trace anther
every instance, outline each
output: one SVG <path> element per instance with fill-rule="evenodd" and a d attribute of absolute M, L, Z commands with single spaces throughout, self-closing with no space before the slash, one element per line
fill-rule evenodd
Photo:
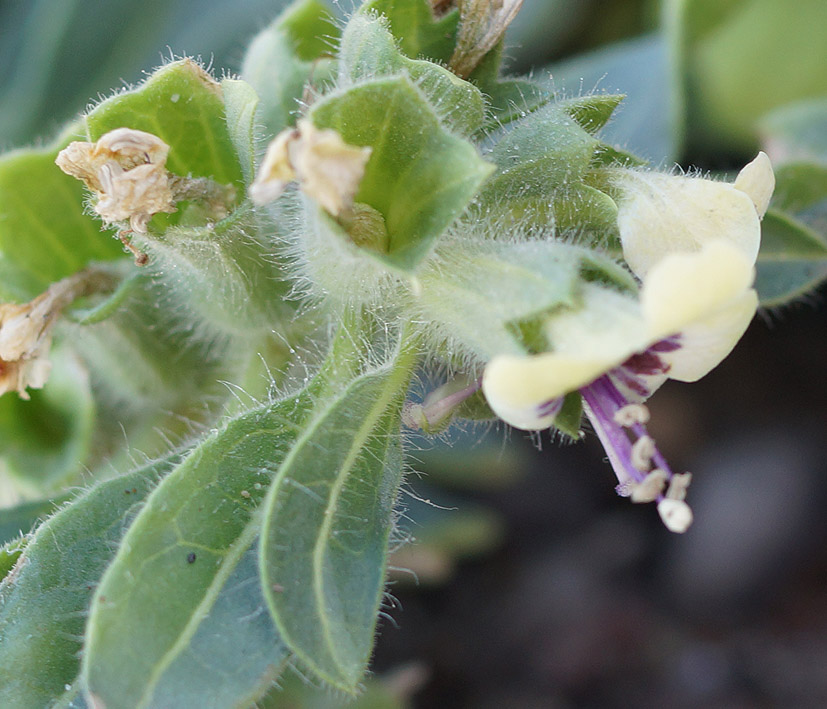
<path fill-rule="evenodd" d="M 613 417 L 614 421 L 620 426 L 628 428 L 638 424 L 644 425 L 650 421 L 650 413 L 647 407 L 642 404 L 629 404 L 617 410 Z"/>
<path fill-rule="evenodd" d="M 639 470 L 644 472 L 649 470 L 651 466 L 651 460 L 656 450 L 654 441 L 649 435 L 643 435 L 632 445 L 631 454 L 631 461 L 634 467 Z"/>
<path fill-rule="evenodd" d="M 692 478 L 692 474 L 688 472 L 686 473 L 678 474 L 674 474 L 671 479 L 668 489 L 666 493 L 666 498 L 674 500 L 683 501 L 686 496 L 687 490 Z"/>
<path fill-rule="evenodd" d="M 658 511 L 665 526 L 671 531 L 677 533 L 684 533 L 692 523 L 693 519 L 693 515 L 691 509 L 684 501 L 666 498 L 662 500 L 658 503 Z"/>
<path fill-rule="evenodd" d="M 656 500 L 662 493 L 665 487 L 668 476 L 664 470 L 657 468 L 649 473 L 641 482 L 632 486 L 631 491 L 630 498 L 633 503 L 647 503 Z"/>

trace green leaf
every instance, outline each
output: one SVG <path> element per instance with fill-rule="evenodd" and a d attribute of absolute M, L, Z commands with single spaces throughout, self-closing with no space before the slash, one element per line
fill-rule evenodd
<path fill-rule="evenodd" d="M 312 106 L 309 116 L 318 127 L 336 129 L 347 144 L 372 147 L 373 151 L 356 199 L 378 210 L 384 217 L 389 240 L 388 253 L 369 252 L 393 267 L 406 272 L 413 271 L 430 251 L 434 243 L 450 224 L 463 213 L 482 183 L 493 168 L 479 156 L 473 145 L 445 130 L 422 94 L 406 77 L 371 81 L 328 96 Z"/>
<path fill-rule="evenodd" d="M 623 148 L 656 164 L 675 160 L 681 148 L 683 137 L 682 95 L 675 85 L 669 72 L 668 47 L 665 38 L 658 35 L 651 35 L 609 46 L 548 67 L 556 91 L 601 96 L 593 93 L 599 89 L 625 95 L 622 108 L 615 113 L 612 120 L 601 132 L 601 140 L 615 147 Z"/>
<path fill-rule="evenodd" d="M 145 497 L 156 480 L 170 466 L 167 461 L 147 465 L 131 474 L 97 485 L 41 525 L 29 541 L 14 570 L 0 584 L 0 706 L 11 709 L 49 706 L 75 679 L 79 666 L 79 654 L 86 613 L 95 584 L 109 561 L 134 509 Z"/>
<path fill-rule="evenodd" d="M 90 691 L 110 709 L 170 705 L 182 700 L 175 695 L 189 685 L 184 706 L 197 706 L 206 699 L 203 689 L 219 674 L 226 683 L 219 692 L 210 689 L 211 706 L 234 706 L 230 699 L 263 691 L 286 660 L 287 652 L 266 612 L 248 617 L 261 602 L 256 573 L 243 561 L 258 533 L 259 522 L 255 510 L 270 485 L 271 476 L 293 444 L 300 430 L 298 422 L 309 403 L 305 394 L 253 410 L 234 419 L 197 446 L 154 491 L 126 535 L 94 598 L 88 624 L 84 676 Z M 237 592 L 237 584 L 253 582 L 256 592 Z M 216 629 L 229 632 L 216 639 Z"/>
<path fill-rule="evenodd" d="M 294 124 L 306 83 L 321 82 L 333 76 L 332 63 L 322 57 L 331 53 L 338 33 L 334 18 L 324 5 L 316 0 L 300 0 L 290 6 L 254 38 L 245 55 L 241 72 L 242 78 L 250 84 L 260 97 L 260 101 L 256 118 L 264 127 L 267 134 L 273 135 Z"/>
<path fill-rule="evenodd" d="M 790 212 L 801 218 L 823 234 L 827 234 L 827 164 L 819 164 L 812 162 L 794 162 L 786 163 L 775 169 L 776 185 L 772 201 L 773 208 Z"/>
<path fill-rule="evenodd" d="M 381 677 L 368 677 L 360 687 L 360 694 L 356 697 L 343 700 L 340 694 L 332 692 L 328 689 L 311 685 L 297 671 L 285 676 L 278 686 L 271 689 L 270 693 L 256 704 L 256 709 L 341 709 L 345 706 L 349 709 L 410 709 L 411 703 L 408 695 L 415 693 L 419 687 L 415 684 L 406 687 L 404 682 L 399 682 L 392 669 L 386 681 Z"/>
<path fill-rule="evenodd" d="M 470 83 L 461 79 L 445 68 L 425 60 L 411 60 L 399 51 L 385 19 L 369 15 L 357 14 L 349 22 L 343 34 L 339 57 L 340 61 L 340 82 L 358 82 L 362 80 L 405 73 L 425 95 L 442 120 L 457 133 L 466 136 L 473 134 L 482 126 L 485 116 L 484 102 L 480 91 Z"/>
<path fill-rule="evenodd" d="M 0 399 L 0 461 L 15 486 L 27 497 L 37 497 L 52 494 L 61 490 L 67 485 L 79 482 L 79 476 L 84 473 L 90 452 L 96 408 L 90 388 L 88 372 L 71 352 L 56 349 L 52 354 L 53 370 L 45 388 L 31 391 L 31 399 L 27 402 L 11 392 Z"/>
<path fill-rule="evenodd" d="M 360 13 L 365 14 L 375 12 L 385 16 L 389 21 L 392 34 L 399 43 L 401 49 L 409 58 L 418 58 L 422 57 L 446 64 L 453 54 L 459 20 L 459 10 L 451 10 L 438 19 L 434 17 L 429 0 L 370 0 L 361 6 Z"/>
<path fill-rule="evenodd" d="M 388 539 L 393 521 L 393 508 L 403 473 L 399 435 L 401 402 L 414 364 L 411 353 L 402 352 L 393 369 L 387 366 L 358 378 L 317 411 L 278 470 L 265 503 L 260 552 L 262 583 L 267 603 L 285 642 L 314 674 L 338 688 L 353 694 L 365 673 L 373 645 L 377 615 L 384 587 Z"/>
<path fill-rule="evenodd" d="M 206 618 L 202 619 L 186 648 L 163 673 L 152 696 L 152 706 L 197 707 L 211 708 L 253 706 L 280 677 L 286 666 L 289 655 L 265 609 L 258 576 L 256 550 L 252 549 L 244 554 L 220 591 Z"/>
<path fill-rule="evenodd" d="M 339 35 L 336 19 L 331 13 L 327 4 L 318 0 L 296 0 L 283 11 L 272 25 L 283 33 L 296 56 L 304 62 L 312 62 L 330 53 Z"/>
<path fill-rule="evenodd" d="M 83 118 L 89 139 L 96 140 L 109 131 L 122 127 L 146 131 L 159 137 L 171 147 L 166 167 L 175 174 L 209 177 L 222 184 L 233 183 L 241 190 L 244 186 L 240 163 L 227 125 L 222 88 L 202 67 L 192 60 L 184 59 L 169 64 L 158 70 L 136 89 L 115 95 L 103 101 Z"/>
<path fill-rule="evenodd" d="M 99 222 L 83 214 L 84 194 L 81 183 L 60 171 L 54 163 L 58 151 L 74 137 L 96 139 L 110 130 L 123 126 L 155 133 L 171 146 L 167 167 L 178 174 L 211 177 L 221 183 L 234 183 L 243 190 L 242 173 L 234 144 L 226 125 L 221 86 L 191 60 L 182 60 L 162 67 L 137 89 L 116 95 L 102 102 L 84 118 L 84 127 L 71 126 L 52 148 L 42 151 L 17 151 L 0 160 L 0 298 L 11 300 L 29 300 L 55 281 L 80 270 L 91 261 L 122 258 L 123 250 L 116 240 L 101 232 Z"/>
<path fill-rule="evenodd" d="M 259 98 L 254 89 L 246 81 L 234 79 L 224 79 L 221 83 L 225 104 L 225 112 L 229 135 L 240 162 L 245 184 L 249 185 L 254 177 L 254 142 L 255 134 L 254 127 Z"/>
<path fill-rule="evenodd" d="M 495 162 L 500 171 L 486 186 L 486 192 L 495 193 L 502 196 L 530 193 L 550 194 L 557 187 L 577 181 L 587 170 L 597 142 L 557 105 L 553 104 L 543 108 L 516 124 L 498 140 L 487 157 Z"/>
<path fill-rule="evenodd" d="M 119 243 L 101 231 L 98 223 L 83 213 L 84 193 L 80 182 L 62 172 L 54 163 L 57 153 L 69 140 L 60 140 L 48 149 L 15 151 L 0 158 L 0 299 L 7 301 L 26 301 L 32 299 L 54 282 L 84 268 L 89 262 L 123 258 L 123 249 Z"/>
<path fill-rule="evenodd" d="M 772 209 L 766 213 L 762 223 L 762 239 L 756 267 L 756 286 L 762 306 L 780 305 L 806 293 L 827 277 L 827 240 L 801 222 L 790 216 Z"/>
<path fill-rule="evenodd" d="M 470 351 L 483 361 L 488 361 L 495 354 L 525 354 L 525 348 L 511 326 L 514 322 L 533 318 L 555 307 L 572 303 L 579 278 L 582 252 L 564 243 L 538 240 L 515 243 L 487 241 L 473 243 L 460 242 L 440 250 L 438 263 L 420 275 L 422 291 L 413 305 L 414 310 L 409 317 L 416 322 L 421 318 L 433 323 L 427 335 L 437 341 L 449 340 L 458 344 L 462 351 Z"/>

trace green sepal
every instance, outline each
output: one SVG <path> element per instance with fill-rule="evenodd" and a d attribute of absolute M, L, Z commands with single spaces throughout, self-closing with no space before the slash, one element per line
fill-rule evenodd
<path fill-rule="evenodd" d="M 223 690 L 209 692 L 218 706 L 233 707 L 236 699 L 266 688 L 287 658 L 287 651 L 267 614 L 254 612 L 262 603 L 254 563 L 245 560 L 260 528 L 256 509 L 266 493 L 273 473 L 299 434 L 302 415 L 309 405 L 306 393 L 254 409 L 231 420 L 201 443 L 158 485 L 131 526 L 97 590 L 90 613 L 83 675 L 90 691 L 110 708 L 159 706 L 204 701 L 203 689 L 217 673 L 222 676 Z M 254 595 L 236 590 L 240 581 L 250 586 Z M 134 646 L 142 649 L 138 656 L 133 655 Z"/>
<path fill-rule="evenodd" d="M 14 569 L 0 583 L 0 705 L 12 709 L 50 706 L 76 678 L 80 664 L 79 655 L 88 606 L 96 583 L 111 557 L 131 516 L 156 481 L 171 465 L 172 461 L 160 461 L 148 465 L 128 475 L 99 484 L 70 503 L 41 525 L 30 538 Z"/>
<path fill-rule="evenodd" d="M 457 407 L 454 414 L 454 418 L 472 421 L 491 421 L 498 418 L 489 405 L 481 390 L 476 392 Z"/>
<path fill-rule="evenodd" d="M 340 67 L 340 83 L 357 82 L 380 77 L 407 74 L 411 80 L 425 95 L 433 108 L 447 126 L 460 135 L 470 136 L 479 130 L 485 118 L 484 101 L 481 93 L 474 85 L 461 79 L 447 69 L 429 61 L 411 59 L 400 52 L 384 18 L 359 13 L 350 20 L 343 34 L 339 55 Z"/>
<path fill-rule="evenodd" d="M 393 523 L 393 508 L 403 473 L 399 431 L 401 406 L 416 359 L 411 351 L 402 350 L 393 363 L 361 375 L 318 406 L 278 469 L 264 505 L 260 547 L 261 583 L 268 606 L 287 645 L 314 675 L 344 692 L 354 693 L 366 670 L 373 644 L 377 616 L 384 588 L 388 540 Z"/>
<path fill-rule="evenodd" d="M 545 224 L 555 210 L 553 202 L 556 193 L 562 189 L 570 189 L 582 181 L 590 166 L 598 141 L 587 132 L 558 104 L 549 104 L 511 126 L 509 131 L 501 135 L 486 157 L 497 164 L 497 173 L 487 181 L 479 197 L 479 211 L 504 219 L 507 226 L 536 211 L 538 215 L 531 218 L 535 224 Z"/>
<path fill-rule="evenodd" d="M 578 440 L 583 438 L 583 432 L 581 426 L 583 411 L 583 404 L 581 395 L 577 392 L 571 392 L 564 397 L 562 408 L 554 419 L 554 428 L 562 434 L 574 440 Z"/>
<path fill-rule="evenodd" d="M 633 275 L 616 261 L 610 254 L 605 254 L 595 250 L 583 251 L 580 275 L 585 282 L 596 282 L 618 291 L 636 295 L 638 291 L 638 285 Z M 621 253 L 618 248 L 617 254 Z"/>
<path fill-rule="evenodd" d="M 439 18 L 434 17 L 429 0 L 370 0 L 362 5 L 359 10 L 359 14 L 377 13 L 385 16 L 389 21 L 392 34 L 399 43 L 401 49 L 409 57 L 415 59 L 423 57 L 446 65 L 454 52 L 459 21 L 459 11 L 454 8 Z"/>
<path fill-rule="evenodd" d="M 241 76 L 256 92 L 260 98 L 256 118 L 267 134 L 272 135 L 295 123 L 301 99 L 307 84 L 324 82 L 334 75 L 333 62 L 325 57 L 331 54 L 338 35 L 335 19 L 324 4 L 316 0 L 299 0 L 289 6 L 266 28 L 255 37 L 247 49 L 242 65 Z"/>
<path fill-rule="evenodd" d="M 537 110 L 553 99 L 553 92 L 535 82 L 528 79 L 512 78 L 500 78 L 500 71 L 504 46 L 502 41 L 489 51 L 469 77 L 469 81 L 478 86 L 485 96 L 488 110 L 487 120 L 485 126 L 486 130 L 494 130 Z"/>
<path fill-rule="evenodd" d="M 240 79 L 225 79 L 220 82 L 225 105 L 225 115 L 229 136 L 238 157 L 245 185 L 249 185 L 254 178 L 255 167 L 254 163 L 255 157 L 254 152 L 255 130 L 259 96 L 250 84 Z"/>
<path fill-rule="evenodd" d="M 30 391 L 31 400 L 25 401 L 15 393 L 7 393 L 0 400 L 0 461 L 10 483 L 28 498 L 45 496 L 58 492 L 68 485 L 78 483 L 90 462 L 91 448 L 96 408 L 89 382 L 89 374 L 74 354 L 66 349 L 55 348 L 50 356 L 54 367 L 44 389 Z"/>
<path fill-rule="evenodd" d="M 647 160 L 641 158 L 629 152 L 604 142 L 599 142 L 592 157 L 592 165 L 598 168 L 605 167 L 641 167 L 649 164 Z"/>
<path fill-rule="evenodd" d="M 431 323 L 424 334 L 435 347 L 448 340 L 463 352 L 470 353 L 484 363 L 497 354 L 525 354 L 525 346 L 515 324 L 538 317 L 554 308 L 573 303 L 579 279 L 583 252 L 576 248 L 559 242 L 537 240 L 514 243 L 487 241 L 454 243 L 440 250 L 438 262 L 420 275 L 421 291 L 411 303 L 411 320 Z"/>
<path fill-rule="evenodd" d="M 593 135 L 606 125 L 616 109 L 625 98 L 624 94 L 592 94 L 561 100 L 558 105 L 586 131 Z"/>
<path fill-rule="evenodd" d="M 473 145 L 447 131 L 421 92 L 405 77 L 373 80 L 329 95 L 315 104 L 308 116 L 317 127 L 335 129 L 349 145 L 370 146 L 373 150 L 355 200 L 375 208 L 384 216 L 389 245 L 387 254 L 366 250 L 367 254 L 404 273 L 412 272 L 430 252 L 435 242 L 450 224 L 463 213 L 493 167 L 479 156 Z"/>
<path fill-rule="evenodd" d="M 150 267 L 158 282 L 175 294 L 212 327 L 223 332 L 236 333 L 271 330 L 292 315 L 292 309 L 284 297 L 289 287 L 273 254 L 273 246 L 260 237 L 253 208 L 246 202 L 224 219 L 208 226 L 174 226 L 159 234 L 132 238 L 150 257 Z"/>
<path fill-rule="evenodd" d="M 581 182 L 576 182 L 568 186 L 561 188 L 544 197 L 533 195 L 511 199 L 504 203 L 498 215 L 507 231 L 507 226 L 535 227 L 550 231 L 557 235 L 573 237 L 579 242 L 606 244 L 619 237 L 617 222 L 617 205 L 611 197 L 601 190 Z"/>

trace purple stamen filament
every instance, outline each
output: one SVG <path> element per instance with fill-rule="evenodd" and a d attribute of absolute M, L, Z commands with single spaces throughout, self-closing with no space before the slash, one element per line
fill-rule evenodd
<path fill-rule="evenodd" d="M 632 461 L 632 449 L 633 443 L 629 435 L 630 431 L 636 440 L 648 435 L 646 428 L 643 424 L 637 423 L 626 429 L 615 420 L 615 413 L 630 403 L 618 390 L 608 375 L 603 375 L 579 391 L 584 399 L 585 409 L 606 452 L 621 485 L 631 483 L 641 483 L 649 472 L 636 468 Z M 652 458 L 657 467 L 664 471 L 669 481 L 673 474 L 667 462 L 656 446 Z M 657 500 L 663 499 L 663 494 L 659 494 Z"/>

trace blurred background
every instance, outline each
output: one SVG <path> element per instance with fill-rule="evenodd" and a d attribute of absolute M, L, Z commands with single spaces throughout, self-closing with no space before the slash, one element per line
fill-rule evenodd
<path fill-rule="evenodd" d="M 613 474 L 595 437 L 570 446 L 493 426 L 456 427 L 439 440 L 416 439 L 402 525 L 418 544 L 399 547 L 368 691 L 354 706 L 475 707 L 827 707 L 827 310 L 824 287 L 762 311 L 735 352 L 713 373 L 695 385 L 667 384 L 651 401 L 653 435 L 676 469 L 693 471 L 694 528 L 681 537 L 664 530 L 653 506 L 634 506 L 614 494 Z M 666 168 L 676 163 L 724 172 L 738 169 L 761 147 L 806 178 L 799 187 L 808 194 L 795 216 L 822 241 L 827 229 L 827 4 L 822 0 L 640 0 L 527 0 L 507 38 L 512 71 L 530 71 L 562 93 L 623 92 L 628 97 L 604 136 Z M 246 44 L 285 4 L 276 0 L 142 0 L 0 0 L 0 146 L 3 150 L 47 139 L 98 96 L 133 81 L 171 55 L 199 55 L 218 72 L 238 70 Z M 778 268 L 792 269 L 795 285 L 827 276 L 827 248 L 813 247 Z M 294 681 L 274 706 L 338 706 L 344 702 Z"/>

